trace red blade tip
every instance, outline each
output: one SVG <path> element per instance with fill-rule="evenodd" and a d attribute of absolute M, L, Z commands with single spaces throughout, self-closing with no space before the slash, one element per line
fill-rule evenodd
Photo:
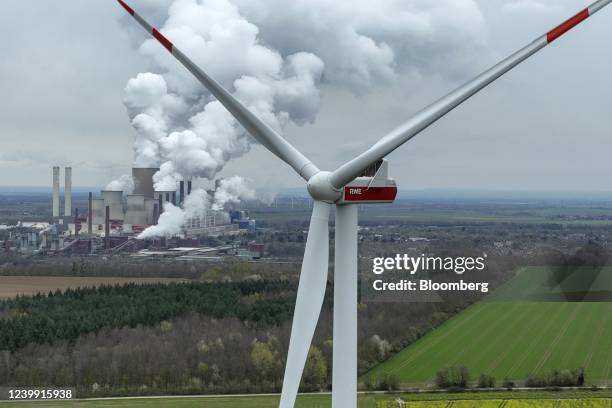
<path fill-rule="evenodd" d="M 589 9 L 587 8 L 566 21 L 554 29 L 547 33 L 547 39 L 548 43 L 550 43 L 557 39 L 590 16 Z"/>
<path fill-rule="evenodd" d="M 129 14 L 134 15 L 135 13 L 133 9 L 122 0 L 117 0 L 119 3 Z"/>

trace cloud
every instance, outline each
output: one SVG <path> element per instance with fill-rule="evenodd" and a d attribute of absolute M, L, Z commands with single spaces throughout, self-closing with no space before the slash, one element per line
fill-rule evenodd
<path fill-rule="evenodd" d="M 557 3 L 548 2 L 536 0 L 513 0 L 503 5 L 502 10 L 504 12 L 514 14 L 523 14 L 532 16 L 552 14 L 557 14 L 565 9 Z"/>
<path fill-rule="evenodd" d="M 388 83 L 403 74 L 427 74 L 432 70 L 436 73 L 455 72 L 457 63 L 461 65 L 480 53 L 487 40 L 487 29 L 484 17 L 476 2 L 471 0 L 440 0 L 436 1 L 416 0 L 405 2 L 386 0 L 375 2 L 360 0 L 348 2 L 325 0 L 296 0 L 289 2 L 278 0 L 270 0 L 263 3 L 244 0 L 237 0 L 241 11 L 261 29 L 261 36 L 284 55 L 303 50 L 319 56 L 325 64 L 325 82 L 342 86 L 348 86 L 356 92 L 363 93 L 382 83 Z"/>

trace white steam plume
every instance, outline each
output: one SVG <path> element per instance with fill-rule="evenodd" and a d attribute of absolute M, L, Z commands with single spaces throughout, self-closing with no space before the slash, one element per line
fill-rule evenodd
<path fill-rule="evenodd" d="M 167 237 L 179 234 L 183 226 L 188 219 L 198 217 L 204 217 L 209 208 L 208 196 L 205 190 L 198 188 L 193 191 L 185 200 L 183 204 L 183 208 L 178 207 L 170 203 L 164 203 L 164 211 L 160 216 L 158 224 L 147 228 L 136 238 L 140 239 L 148 239 L 160 237 Z"/>
<path fill-rule="evenodd" d="M 476 0 L 380 0 L 376 1 L 366 0 L 337 1 L 331 0 L 267 0 L 263 2 L 248 0 L 233 0 L 239 7 L 242 14 L 260 28 L 260 36 L 284 56 L 299 51 L 313 53 L 325 62 L 324 78 L 327 83 L 350 87 L 354 92 L 365 93 L 372 88 L 401 76 L 439 75 L 444 76 L 455 75 L 456 71 L 472 70 L 473 61 L 482 58 L 487 39 L 487 28 L 483 14 Z"/>
<path fill-rule="evenodd" d="M 168 202 L 163 204 L 164 212 L 159 216 L 158 224 L 147 228 L 142 233 L 138 235 L 137 239 L 148 239 L 160 237 L 167 237 L 177 235 L 180 233 L 185 221 L 185 214 L 182 209 Z"/>
<path fill-rule="evenodd" d="M 313 54 L 298 52 L 283 57 L 278 52 L 263 45 L 258 35 L 259 29 L 241 16 L 237 7 L 228 0 L 175 0 L 170 7 L 168 17 L 161 29 L 197 63 L 204 67 L 262 119 L 279 131 L 290 122 L 301 124 L 314 121 L 319 108 L 320 94 L 318 87 L 324 68 L 323 62 Z M 179 180 L 198 177 L 213 179 L 229 160 L 242 156 L 250 150 L 251 139 L 224 108 L 154 40 L 149 39 L 141 47 L 141 52 L 152 59 L 159 73 L 142 73 L 131 79 L 126 87 L 125 104 L 137 134 L 134 145 L 136 167 L 161 167 L 155 178 L 155 187 L 159 190 L 174 190 Z"/>
<path fill-rule="evenodd" d="M 244 0 L 154 0 L 143 10 L 178 47 L 268 124 L 280 132 L 289 124 L 301 125 L 314 122 L 319 111 L 322 86 L 347 87 L 359 95 L 400 76 L 453 75 L 449 67 L 466 66 L 481 56 L 487 33 L 483 16 L 475 0 L 409 0 L 402 2 L 394 0 L 317 1 L 305 0 L 255 2 Z M 125 90 L 125 104 L 136 135 L 133 144 L 136 167 L 160 167 L 154 178 L 156 190 L 175 191 L 178 181 L 201 177 L 213 180 L 229 161 L 247 154 L 253 141 L 218 101 L 154 39 L 147 39 L 140 47 L 140 52 L 151 60 L 153 72 L 141 73 L 129 80 Z M 219 193 L 211 205 L 216 209 L 235 199 L 229 187 Z M 167 16 L 159 11 L 167 5 Z"/>
<path fill-rule="evenodd" d="M 212 210 L 222 210 L 226 204 L 233 204 L 238 203 L 242 200 L 247 199 L 255 199 L 255 192 L 245 181 L 242 177 L 235 176 L 231 178 L 222 180 L 214 195 L 214 202 L 212 206 Z"/>
<path fill-rule="evenodd" d="M 186 219 L 200 217 L 204 216 L 209 209 L 210 205 L 208 195 L 203 188 L 196 189 L 188 196 L 186 198 L 183 205 L 184 214 Z"/>
<path fill-rule="evenodd" d="M 483 16 L 475 0 L 410 0 L 406 2 L 357 0 L 351 2 L 298 0 L 289 2 L 278 0 L 259 2 L 243 0 L 156 0 L 147 11 L 177 46 L 231 91 L 260 117 L 280 132 L 289 122 L 299 125 L 315 120 L 320 104 L 320 86 L 324 77 L 326 83 L 337 86 L 347 86 L 359 94 L 401 75 L 446 74 L 449 66 L 461 66 L 478 58 L 487 34 Z M 224 108 L 154 39 L 147 39 L 140 48 L 141 53 L 150 58 L 157 73 L 140 73 L 126 85 L 125 104 L 137 134 L 134 145 L 136 167 L 162 167 L 155 179 L 158 190 L 172 190 L 180 179 L 200 177 L 211 179 L 233 158 L 240 157 L 249 151 L 251 139 Z M 165 21 L 160 9 L 169 6 Z"/>
<path fill-rule="evenodd" d="M 200 188 L 193 190 L 191 194 L 187 196 L 181 208 L 169 203 L 164 203 L 164 213 L 161 214 L 158 224 L 145 229 L 137 238 L 140 239 L 149 239 L 157 237 L 167 237 L 180 234 L 184 224 L 191 218 L 204 217 L 208 211 L 218 211 L 223 209 L 225 205 L 239 203 L 242 199 L 255 199 L 255 191 L 244 178 L 236 176 L 232 177 L 233 178 L 221 180 L 220 184 L 210 202 L 208 194 L 204 189 Z"/>
<path fill-rule="evenodd" d="M 110 191 L 122 191 L 126 194 L 131 194 L 134 189 L 134 182 L 132 176 L 128 175 L 121 175 L 120 177 L 106 185 L 105 190 Z"/>

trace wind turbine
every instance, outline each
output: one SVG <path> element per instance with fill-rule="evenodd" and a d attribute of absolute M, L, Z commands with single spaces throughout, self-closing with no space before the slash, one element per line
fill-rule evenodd
<path fill-rule="evenodd" d="M 389 133 L 367 150 L 332 172 L 321 170 L 273 129 L 253 114 L 229 92 L 194 63 L 161 33 L 147 22 L 122 0 L 117 1 L 150 34 L 155 38 L 204 85 L 249 133 L 272 153 L 292 167 L 307 183 L 307 188 L 314 201 L 308 236 L 301 271 L 280 404 L 280 408 L 289 408 L 294 406 L 302 374 L 324 299 L 328 270 L 329 242 L 329 219 L 331 208 L 335 205 L 335 240 L 333 336 L 332 406 L 336 408 L 357 407 L 357 227 L 358 221 L 357 204 L 391 202 L 395 199 L 397 189 L 393 180 L 388 178 L 386 156 L 488 85 L 601 9 L 609 4 L 612 0 L 599 0 L 550 31 L 455 90 L 416 113 L 412 118 Z"/>

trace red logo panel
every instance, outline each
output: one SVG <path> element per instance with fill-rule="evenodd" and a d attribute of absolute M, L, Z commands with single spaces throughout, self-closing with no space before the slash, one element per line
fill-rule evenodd
<path fill-rule="evenodd" d="M 344 189 L 344 201 L 394 201 L 397 194 L 397 187 L 393 186 L 387 187 L 356 187 L 346 186 Z"/>

